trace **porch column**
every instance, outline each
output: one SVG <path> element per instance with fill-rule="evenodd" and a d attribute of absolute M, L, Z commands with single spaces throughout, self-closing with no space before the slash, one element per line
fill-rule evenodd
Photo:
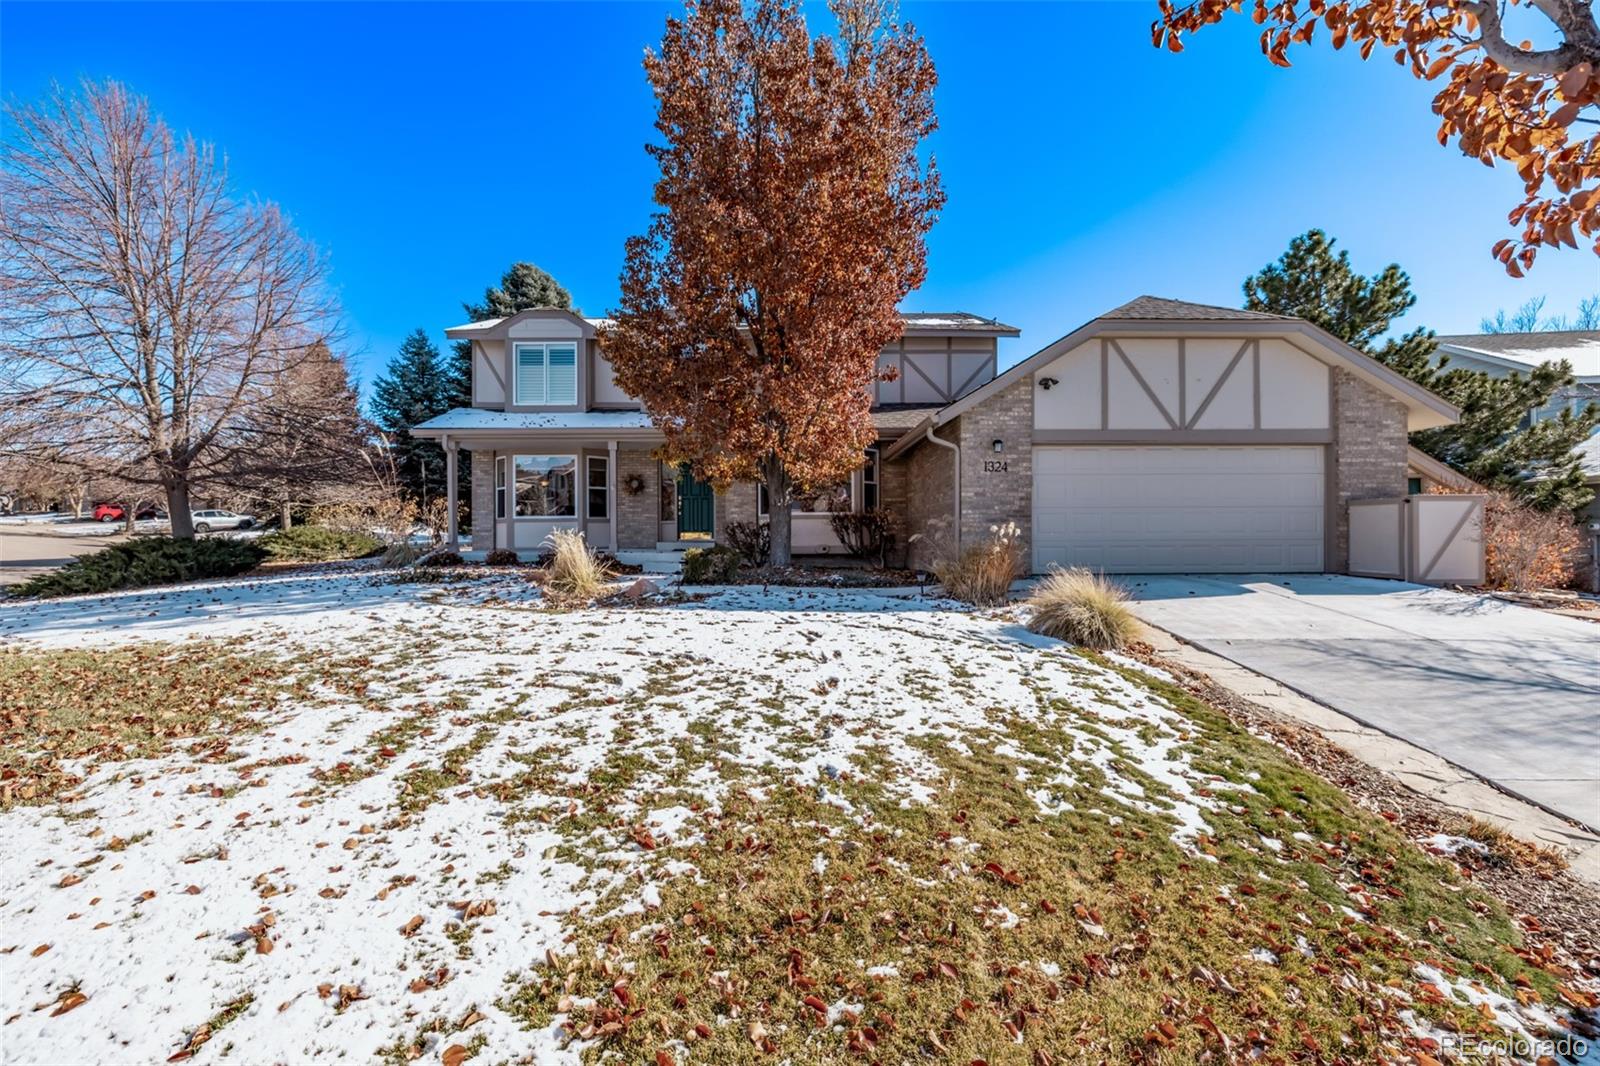
<path fill-rule="evenodd" d="M 443 441 L 446 461 L 447 501 L 446 541 L 449 551 L 459 551 L 459 544 L 457 514 L 458 497 L 457 480 L 457 443 L 446 437 Z"/>
<path fill-rule="evenodd" d="M 620 518 L 618 501 L 616 491 L 617 481 L 618 441 L 613 439 L 607 442 L 608 450 L 607 475 L 608 482 L 606 486 L 608 507 L 610 515 L 609 549 L 614 554 L 619 548 L 619 533 L 618 529 Z"/>

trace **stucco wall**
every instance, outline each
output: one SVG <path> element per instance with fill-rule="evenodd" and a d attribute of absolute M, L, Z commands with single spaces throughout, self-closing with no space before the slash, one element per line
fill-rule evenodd
<path fill-rule="evenodd" d="M 658 463 L 647 450 L 618 450 L 616 518 L 618 522 L 618 544 L 620 549 L 653 549 L 657 543 L 659 496 Z M 644 489 L 636 494 L 630 494 L 626 487 L 627 479 L 636 474 L 644 480 Z"/>
<path fill-rule="evenodd" d="M 1330 476 L 1334 513 L 1324 517 L 1333 526 L 1332 557 L 1323 561 L 1330 572 L 1343 572 L 1348 569 L 1349 547 L 1348 501 L 1405 495 L 1407 474 L 1406 411 L 1404 405 L 1343 369 L 1334 371 L 1333 394 L 1335 440 Z"/>

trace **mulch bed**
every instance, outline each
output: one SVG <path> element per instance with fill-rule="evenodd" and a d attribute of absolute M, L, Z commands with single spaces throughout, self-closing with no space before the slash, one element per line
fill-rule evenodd
<path fill-rule="evenodd" d="M 785 567 L 741 568 L 732 584 L 792 587 L 873 588 L 917 587 L 926 583 L 916 571 L 891 569 L 871 569 L 863 567 L 850 567 L 789 566 Z"/>
<path fill-rule="evenodd" d="M 1310 726 L 1279 715 L 1219 685 L 1206 675 L 1160 657 L 1147 644 L 1132 647 L 1127 654 L 1171 674 L 1181 687 L 1258 735 L 1267 735 L 1305 767 L 1339 787 L 1362 805 L 1388 820 L 1413 841 L 1439 833 L 1475 837 L 1471 821 L 1462 813 L 1416 792 L 1389 775 L 1357 759 Z M 1457 865 L 1463 875 L 1500 900 L 1516 917 L 1533 952 L 1551 951 L 1550 960 L 1600 979 L 1600 889 L 1570 873 L 1550 852 L 1504 836 L 1499 840 L 1482 840 L 1490 847 L 1486 855 L 1467 849 L 1445 858 Z"/>

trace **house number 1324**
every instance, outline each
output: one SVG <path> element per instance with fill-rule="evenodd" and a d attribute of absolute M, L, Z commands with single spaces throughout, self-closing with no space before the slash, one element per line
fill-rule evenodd
<path fill-rule="evenodd" d="M 983 464 L 983 471 L 986 473 L 1001 473 L 1008 472 L 1008 460 L 985 460 Z"/>

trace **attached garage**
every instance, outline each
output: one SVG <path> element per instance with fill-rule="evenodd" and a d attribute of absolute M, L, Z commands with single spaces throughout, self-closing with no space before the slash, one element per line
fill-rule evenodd
<path fill-rule="evenodd" d="M 1081 566 L 1112 573 L 1265 573 L 1347 571 L 1350 565 L 1350 503 L 1405 495 L 1409 433 L 1449 424 L 1459 413 L 1450 404 L 1305 321 L 1267 313 L 1141 297 L 1084 325 L 933 413 L 883 453 L 889 464 L 902 463 L 911 565 L 928 566 L 1013 527 L 1035 574 L 1056 566 Z"/>
<path fill-rule="evenodd" d="M 1209 446 L 1073 445 L 1035 447 L 1033 459 L 1033 568 L 1037 573 L 1053 565 L 1087 567 L 1113 573 L 1207 572 L 1319 572 L 1324 568 L 1325 448 L 1316 446 Z"/>

